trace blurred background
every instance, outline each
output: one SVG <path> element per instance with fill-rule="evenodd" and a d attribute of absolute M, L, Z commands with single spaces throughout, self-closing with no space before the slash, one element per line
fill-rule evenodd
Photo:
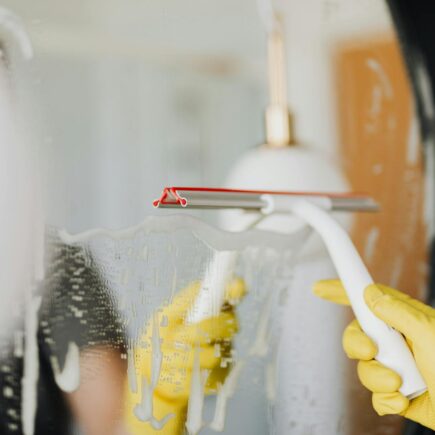
<path fill-rule="evenodd" d="M 47 0 L 37 1 L 16 0 L 2 2 L 23 19 L 35 49 L 35 58 L 28 66 L 32 93 L 43 151 L 47 157 L 46 177 L 49 190 L 49 221 L 74 232 L 96 226 L 120 227 L 135 223 L 152 211 L 151 201 L 164 185 L 222 185 L 230 167 L 245 150 L 264 142 L 263 111 L 268 98 L 265 29 L 258 13 L 255 1 L 240 0 L 236 2 L 192 1 L 182 2 L 137 0 L 101 2 L 94 0 L 71 4 Z M 380 37 L 395 38 L 389 13 L 384 2 L 377 0 L 365 1 L 311 0 L 306 2 L 288 1 L 278 4 L 284 15 L 288 54 L 290 106 L 296 121 L 296 134 L 299 141 L 330 152 L 339 158 L 338 93 L 341 87 L 336 79 L 333 57 L 339 44 Z"/>

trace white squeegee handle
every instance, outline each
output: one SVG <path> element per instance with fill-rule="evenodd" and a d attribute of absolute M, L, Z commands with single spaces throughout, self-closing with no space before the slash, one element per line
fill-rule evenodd
<path fill-rule="evenodd" d="M 377 360 L 400 375 L 402 379 L 401 393 L 410 399 L 421 395 L 427 388 L 425 383 L 417 367 L 413 356 L 402 335 L 375 316 L 365 303 L 364 294 L 365 288 L 374 282 L 360 256 L 347 233 L 330 215 L 326 210 L 330 211 L 335 208 L 334 199 L 326 197 L 313 197 L 309 199 L 290 195 L 277 195 L 264 193 L 257 198 L 264 205 L 261 209 L 262 213 L 266 215 L 273 213 L 288 214 L 294 214 L 306 222 L 318 232 L 325 244 L 341 280 L 345 288 L 354 313 L 364 331 L 376 344 L 378 348 Z M 237 253 L 231 252 L 217 252 L 214 257 L 204 279 L 198 296 L 190 312 L 187 320 L 193 324 L 204 319 L 218 314 L 224 299 L 226 285 L 233 271 L 237 257 Z M 245 203 L 232 195 L 228 198 L 234 197 L 232 206 L 244 209 Z M 343 207 L 348 199 L 344 199 Z M 195 208 L 195 203 L 189 206 Z"/>
<path fill-rule="evenodd" d="M 234 271 L 238 256 L 238 252 L 230 251 L 216 252 L 210 262 L 201 285 L 201 287 L 192 307 L 187 316 L 187 322 L 193 324 L 218 315 L 225 300 L 225 293 L 227 286 L 230 281 Z"/>
<path fill-rule="evenodd" d="M 364 331 L 377 345 L 379 351 L 375 359 L 400 375 L 402 379 L 401 393 L 410 399 L 417 397 L 426 391 L 427 387 L 418 369 L 414 358 L 402 335 L 375 316 L 365 303 L 364 296 L 364 289 L 374 282 L 360 256 L 347 233 L 329 214 L 319 207 L 306 201 L 291 201 L 291 212 L 304 220 L 319 233 L 327 248 L 340 278 L 345 288 L 354 313 Z"/>

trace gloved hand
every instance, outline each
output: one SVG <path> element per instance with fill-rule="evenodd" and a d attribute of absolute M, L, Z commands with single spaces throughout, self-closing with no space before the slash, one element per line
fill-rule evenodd
<path fill-rule="evenodd" d="M 219 316 L 207 319 L 197 324 L 186 324 L 185 319 L 190 308 L 196 299 L 200 288 L 200 282 L 193 283 L 177 295 L 171 304 L 157 311 L 155 318 L 150 320 L 135 352 L 138 391 L 134 393 L 128 388 L 126 395 L 126 426 L 132 435 L 157 433 L 171 435 L 184 433 L 184 427 L 190 390 L 191 376 L 195 358 L 199 358 L 200 370 L 210 370 L 205 389 L 207 395 L 216 392 L 218 384 L 223 384 L 230 367 L 232 339 L 239 328 L 234 308 L 246 292 L 244 281 L 236 278 L 227 286 L 226 301 Z M 142 402 L 142 381 L 143 377 L 150 385 L 152 376 L 153 328 L 158 325 L 162 356 L 160 375 L 153 393 L 153 416 L 159 421 L 169 414 L 173 414 L 160 431 L 153 429 L 149 422 L 142 422 L 135 414 L 135 407 Z M 194 355 L 199 351 L 199 356 Z"/>
<path fill-rule="evenodd" d="M 399 414 L 430 428 L 435 430 L 435 309 L 401 292 L 383 285 L 378 284 L 367 287 L 364 295 L 366 303 L 376 316 L 403 334 L 414 355 L 418 367 L 428 387 L 428 391 L 422 395 L 410 401 L 398 391 L 401 385 L 401 379 L 399 375 L 382 365 L 374 359 L 377 353 L 377 347 L 361 329 L 356 319 L 350 323 L 343 334 L 343 346 L 348 358 L 359 360 L 358 367 L 358 375 L 363 385 L 372 392 L 372 405 L 379 415 L 394 414 Z M 327 280 L 316 283 L 314 287 L 314 293 L 320 297 L 341 304 L 350 305 L 340 280 Z"/>

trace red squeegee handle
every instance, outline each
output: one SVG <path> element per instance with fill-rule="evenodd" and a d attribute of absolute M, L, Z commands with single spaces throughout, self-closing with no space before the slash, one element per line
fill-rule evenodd
<path fill-rule="evenodd" d="M 306 192 L 284 191 L 256 190 L 235 189 L 202 187 L 180 187 L 165 187 L 160 198 L 153 202 L 154 207 L 158 207 L 160 204 L 165 205 L 179 205 L 183 207 L 187 206 L 187 200 L 181 196 L 179 192 L 198 192 L 246 194 L 259 195 L 267 194 L 272 195 L 295 196 L 306 196 L 351 199 L 366 198 L 369 196 L 362 193 L 339 193 L 317 192 Z"/>

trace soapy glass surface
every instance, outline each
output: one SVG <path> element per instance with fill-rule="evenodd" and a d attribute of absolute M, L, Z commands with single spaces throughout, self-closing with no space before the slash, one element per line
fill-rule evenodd
<path fill-rule="evenodd" d="M 177 343 L 162 342 L 167 338 L 164 328 L 168 327 L 167 322 L 158 313 L 165 312 L 180 292 L 203 280 L 210 273 L 226 274 L 230 283 L 237 277 L 243 281 L 248 293 L 237 308 L 239 329 L 221 361 L 221 368 L 229 367 L 225 382 L 213 391 L 200 384 L 200 389 L 192 387 L 195 377 L 195 364 L 194 360 L 187 418 L 191 433 L 213 433 L 217 431 L 230 434 L 239 433 L 265 434 L 273 432 L 273 419 L 267 418 L 273 408 L 277 385 L 276 362 L 280 332 L 279 312 L 291 282 L 291 266 L 296 260 L 311 231 L 305 229 L 288 236 L 256 231 L 247 231 L 236 234 L 223 232 L 192 218 L 184 216 L 148 217 L 141 225 L 121 231 L 94 230 L 74 236 L 61 232 L 60 237 L 66 244 L 82 246 L 100 272 L 118 309 L 127 334 L 127 351 L 121 357 L 127 359 L 126 381 L 130 392 L 139 396 L 135 416 L 150 428 L 163 428 L 171 415 L 155 417 L 148 397 L 159 391 L 159 382 L 166 382 L 165 390 L 169 390 L 161 364 L 165 348 L 177 346 L 191 346 L 192 343 L 177 336 Z M 210 266 L 221 253 L 229 251 L 234 252 L 233 270 L 210 270 Z M 145 347 L 151 346 L 151 373 L 142 373 L 136 356 Z M 192 361 L 186 363 L 186 369 L 191 369 Z M 148 330 L 150 341 L 143 340 Z M 248 418 L 255 411 L 256 419 Z M 162 367 L 169 367 L 167 360 Z"/>

